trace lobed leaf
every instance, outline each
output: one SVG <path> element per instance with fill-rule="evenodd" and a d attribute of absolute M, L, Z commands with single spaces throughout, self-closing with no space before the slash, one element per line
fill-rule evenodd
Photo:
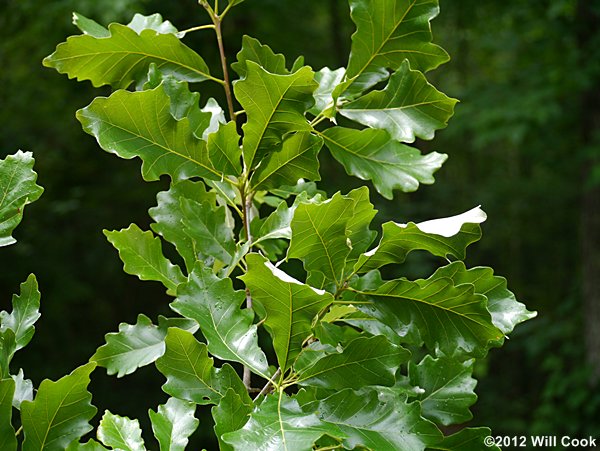
<path fill-rule="evenodd" d="M 25 439 L 23 443 L 23 451 L 52 450 L 66 449 L 71 442 L 78 440 L 93 428 L 89 423 L 97 410 L 91 403 L 92 395 L 87 390 L 90 379 L 90 375 L 96 366 L 96 363 L 91 362 L 76 369 L 70 374 L 56 381 L 43 380 L 33 401 L 23 401 L 21 405 L 21 418 Z"/>
<path fill-rule="evenodd" d="M 490 429 L 485 427 L 480 427 L 478 428 L 465 428 L 454 434 L 444 437 L 443 441 L 431 447 L 432 451 L 436 450 L 443 451 L 478 451 L 483 449 L 487 449 L 495 451 L 500 451 L 500 448 L 495 445 L 491 446 L 485 441 L 486 437 L 490 437 L 492 434 Z"/>
<path fill-rule="evenodd" d="M 386 87 L 380 91 L 373 91 L 351 102 L 345 104 L 338 110 L 342 115 L 350 119 L 372 128 L 386 130 L 394 140 L 405 142 L 413 142 L 416 137 L 428 140 L 433 139 L 435 131 L 446 127 L 448 119 L 453 115 L 454 106 L 458 100 L 449 98 L 429 84 L 421 72 L 410 69 L 409 63 L 405 60 L 400 67 L 390 78 Z"/>
<path fill-rule="evenodd" d="M 290 73 L 286 68 L 286 60 L 284 54 L 275 54 L 269 46 L 261 44 L 258 40 L 247 35 L 242 36 L 242 46 L 237 55 L 237 61 L 230 66 L 241 78 L 245 78 L 248 74 L 248 61 L 258 64 L 266 71 L 272 74 L 286 75 Z"/>
<path fill-rule="evenodd" d="M 179 287 L 177 299 L 171 305 L 172 309 L 185 317 L 193 319 L 200 325 L 200 329 L 207 342 L 208 351 L 219 359 L 239 362 L 264 378 L 269 379 L 269 370 L 266 356 L 258 345 L 257 327 L 253 324 L 254 312 L 250 309 L 240 309 L 241 304 L 246 301 L 245 291 L 234 291 L 231 279 L 227 278 L 221 279 L 213 274 L 212 270 L 198 263 L 190 275 L 187 282 Z"/>
<path fill-rule="evenodd" d="M 31 402 L 33 399 L 33 384 L 31 380 L 25 379 L 24 374 L 22 369 L 20 369 L 17 375 L 13 375 L 11 376 L 15 383 L 15 390 L 13 400 L 13 407 L 20 411 L 22 402 L 26 400 Z"/>
<path fill-rule="evenodd" d="M 136 13 L 130 22 L 127 26 L 135 31 L 140 35 L 145 30 L 153 30 L 159 34 L 177 34 L 178 32 L 177 28 L 169 21 L 164 21 L 161 15 L 157 13 L 146 16 Z"/>
<path fill-rule="evenodd" d="M 104 231 L 105 236 L 118 251 L 120 257 L 124 264 L 124 271 L 129 274 L 137 276 L 141 280 L 151 280 L 161 282 L 167 289 L 167 294 L 174 295 L 178 285 L 185 280 L 180 268 L 169 261 L 163 254 L 161 240 L 150 231 L 142 231 L 136 224 L 131 224 L 129 228 L 118 231 Z"/>
<path fill-rule="evenodd" d="M 126 417 L 115 415 L 106 410 L 99 424 L 97 432 L 98 439 L 106 446 L 116 449 L 126 451 L 146 451 L 145 445 L 141 435 L 142 433 L 138 420 L 132 420 Z"/>
<path fill-rule="evenodd" d="M 99 24 L 93 20 L 86 17 L 74 11 L 72 19 L 73 24 L 83 33 L 91 36 L 97 38 L 106 38 L 110 37 L 110 33 L 107 28 Z"/>
<path fill-rule="evenodd" d="M 0 161 L 0 247 L 12 244 L 16 242 L 12 235 L 13 230 L 18 226 L 22 219 L 24 207 L 38 199 L 44 191 L 42 187 L 36 184 L 37 174 L 33 169 L 34 163 L 33 154 L 29 152 L 18 151 L 13 155 L 9 155 L 4 159 Z"/>
<path fill-rule="evenodd" d="M 265 258 L 258 254 L 247 254 L 246 259 L 248 267 L 246 274 L 240 277 L 249 289 L 260 316 L 264 318 L 264 323 L 272 338 L 275 351 L 282 373 L 287 370 L 301 351 L 303 341 L 310 335 L 313 318 L 324 308 L 333 301 L 333 296 L 323 291 L 317 290 L 294 279 L 274 266 Z"/>
<path fill-rule="evenodd" d="M 12 379 L 2 379 L 0 376 L 0 449 L 8 451 L 17 451 L 17 441 L 14 428 L 11 421 L 12 417 L 13 398 L 15 393 L 15 381 Z"/>
<path fill-rule="evenodd" d="M 149 410 L 149 414 L 154 434 L 158 441 L 161 451 L 183 451 L 186 447 L 188 443 L 188 439 L 198 427 L 199 422 L 194 416 L 196 408 L 195 404 L 175 398 L 169 398 L 165 404 L 159 406 L 156 412 Z"/>
<path fill-rule="evenodd" d="M 11 313 L 4 311 L 0 311 L 0 333 L 10 329 L 13 331 L 15 338 L 15 351 L 24 348 L 31 340 L 35 331 L 34 325 L 41 316 L 39 312 L 41 295 L 38 289 L 38 284 L 35 275 L 30 274 L 25 282 L 20 285 L 20 294 L 12 296 L 12 305 L 13 309 Z"/>
<path fill-rule="evenodd" d="M 129 26 L 114 23 L 108 26 L 110 37 L 98 37 L 98 30 L 90 34 L 69 37 L 66 42 L 59 44 L 54 53 L 44 59 L 43 64 L 80 81 L 89 79 L 95 87 L 110 85 L 114 88 L 126 88 L 134 82 L 138 82 L 145 77 L 150 64 L 154 63 L 163 73 L 170 74 L 183 81 L 192 82 L 201 82 L 209 79 L 216 80 L 209 74 L 209 69 L 202 57 L 185 45 L 171 32 L 164 34 L 153 29 L 141 29 L 139 33 Z M 132 25 L 138 29 L 149 24 L 140 24 L 141 20 Z M 89 33 L 90 27 L 86 23 L 85 28 Z"/>
<path fill-rule="evenodd" d="M 434 182 L 433 173 L 437 171 L 447 159 L 447 155 L 432 152 L 424 156 L 415 148 L 407 146 L 391 138 L 385 130 L 372 129 L 358 130 L 341 127 L 332 127 L 321 134 L 333 157 L 343 165 L 347 173 L 363 180 L 371 180 L 378 192 L 387 199 L 393 199 L 393 189 L 399 189 L 404 192 L 416 191 L 420 183 L 430 184 Z"/>
<path fill-rule="evenodd" d="M 247 422 L 253 409 L 253 403 L 242 397 L 232 389 L 228 389 L 224 396 L 221 399 L 218 405 L 212 407 L 211 412 L 215 423 L 214 430 L 219 443 L 219 449 L 222 451 L 232 451 L 235 449 L 223 440 L 223 435 L 229 432 L 233 432 L 242 428 Z"/>

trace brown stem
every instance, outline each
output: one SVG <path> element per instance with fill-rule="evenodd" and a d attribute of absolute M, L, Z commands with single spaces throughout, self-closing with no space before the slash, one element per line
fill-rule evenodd
<path fill-rule="evenodd" d="M 213 20 L 215 27 L 221 62 L 224 80 L 224 88 L 229 112 L 230 120 L 235 121 L 236 119 L 236 115 L 235 110 L 233 104 L 233 98 L 228 68 L 226 58 L 222 36 L 221 27 L 221 18 L 218 16 L 214 16 Z"/>

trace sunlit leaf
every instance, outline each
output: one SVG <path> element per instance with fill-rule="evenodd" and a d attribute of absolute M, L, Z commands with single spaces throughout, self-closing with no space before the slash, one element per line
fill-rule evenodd
<path fill-rule="evenodd" d="M 286 75 L 290 73 L 286 68 L 286 62 L 284 54 L 275 54 L 269 46 L 261 44 L 257 39 L 244 35 L 242 39 L 242 46 L 240 51 L 237 55 L 237 61 L 231 65 L 232 69 L 242 78 L 246 77 L 248 71 L 247 62 L 250 61 L 259 65 L 266 71 L 272 74 Z"/>
<path fill-rule="evenodd" d="M 75 26 L 80 29 L 83 33 L 91 36 L 97 38 L 105 38 L 110 37 L 110 33 L 107 28 L 99 24 L 93 20 L 86 17 L 74 11 L 72 21 Z"/>
<path fill-rule="evenodd" d="M 161 15 L 157 13 L 146 16 L 136 13 L 130 22 L 127 26 L 135 31 L 139 34 L 141 34 L 143 30 L 153 30 L 160 34 L 176 34 L 178 31 L 169 20 L 164 21 Z"/>
<path fill-rule="evenodd" d="M 34 325 L 41 316 L 39 312 L 41 295 L 38 289 L 38 284 L 35 276 L 31 273 L 25 282 L 20 285 L 20 291 L 19 295 L 13 295 L 12 304 L 13 309 L 11 313 L 4 311 L 0 311 L 0 333 L 10 329 L 14 332 L 16 346 L 15 351 L 21 349 L 27 345 L 33 337 L 35 330 Z"/>
<path fill-rule="evenodd" d="M 143 440 L 141 436 L 142 432 L 138 420 L 132 420 L 126 417 L 115 415 L 106 410 L 99 424 L 97 432 L 98 439 L 105 445 L 115 449 L 126 451 L 145 451 L 146 449 Z"/>
<path fill-rule="evenodd" d="M 219 442 L 220 451 L 234 451 L 233 447 L 223 441 L 222 437 L 225 433 L 236 431 L 242 428 L 248 420 L 253 409 L 253 404 L 239 395 L 233 389 L 228 389 L 225 395 L 221 399 L 218 405 L 212 407 L 211 412 L 215 423 L 214 430 Z"/>
<path fill-rule="evenodd" d="M 189 436 L 191 436 L 198 426 L 199 422 L 194 415 L 196 408 L 195 404 L 175 398 L 169 398 L 166 403 L 158 407 L 157 412 L 150 410 L 149 415 L 152 425 L 153 432 L 159 443 L 161 451 L 183 451 L 187 445 Z"/>

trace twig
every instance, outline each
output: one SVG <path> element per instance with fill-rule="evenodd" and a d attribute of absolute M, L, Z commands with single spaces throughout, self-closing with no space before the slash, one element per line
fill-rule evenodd
<path fill-rule="evenodd" d="M 281 374 L 281 370 L 279 367 L 277 370 L 254 399 L 253 402 L 254 402 L 259 398 L 267 393 L 274 381 Z"/>

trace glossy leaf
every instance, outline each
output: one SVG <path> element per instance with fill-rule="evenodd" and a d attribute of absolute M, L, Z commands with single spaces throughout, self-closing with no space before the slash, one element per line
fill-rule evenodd
<path fill-rule="evenodd" d="M 298 359 L 298 363 L 295 367 L 298 377 L 297 384 L 318 387 L 329 389 L 337 389 L 350 388 L 359 389 L 365 386 L 374 385 L 392 386 L 395 382 L 395 374 L 400 364 L 407 361 L 411 354 L 407 350 L 394 346 L 384 336 L 360 337 L 352 341 L 340 352 L 331 353 L 314 362 L 309 362 L 308 366 L 302 365 L 302 353 Z"/>
<path fill-rule="evenodd" d="M 107 28 L 99 24 L 93 20 L 86 17 L 74 11 L 73 16 L 73 24 L 79 28 L 83 33 L 91 36 L 97 38 L 106 38 L 110 37 L 110 33 Z"/>
<path fill-rule="evenodd" d="M 422 451 L 428 446 L 441 441 L 442 435 L 434 424 L 420 417 L 420 407 L 418 403 L 407 404 L 401 399 L 392 399 L 379 400 L 376 391 L 367 389 L 357 392 L 349 389 L 345 389 L 321 401 L 317 401 L 303 406 L 303 411 L 315 411 L 323 421 L 338 426 L 346 436 L 343 441 L 344 448 L 351 449 L 361 446 L 374 450 Z"/>
<path fill-rule="evenodd" d="M 240 309 L 241 304 L 245 302 L 246 297 L 244 291 L 235 291 L 230 278 L 221 279 L 213 274 L 212 270 L 198 263 L 189 277 L 187 282 L 179 287 L 177 299 L 171 305 L 172 309 L 188 318 L 195 320 L 200 326 L 200 330 L 207 341 L 208 351 L 219 359 L 239 362 L 266 379 L 270 378 L 267 360 L 265 355 L 258 345 L 257 327 L 253 324 L 254 312 L 249 309 Z"/>
<path fill-rule="evenodd" d="M 65 42 L 58 45 L 55 52 L 44 59 L 43 64 L 80 81 L 89 80 L 96 87 L 109 84 L 114 88 L 127 88 L 133 82 L 137 82 L 145 78 L 149 65 L 153 63 L 165 74 L 172 74 L 180 80 L 190 82 L 199 82 L 214 78 L 210 76 L 208 66 L 199 55 L 179 41 L 177 37 L 171 33 L 163 34 L 151 29 L 142 30 L 139 34 L 128 26 L 114 23 L 108 26 L 110 37 L 98 38 L 92 35 L 71 36 Z"/>
<path fill-rule="evenodd" d="M 247 61 L 247 76 L 242 80 L 236 82 L 234 86 L 235 96 L 246 112 L 248 119 L 243 128 L 244 135 L 243 142 L 243 157 L 246 165 L 250 168 L 254 168 L 268 152 L 279 150 L 285 134 L 303 131 L 309 132 L 312 128 L 303 114 L 313 105 L 313 92 L 317 85 L 313 80 L 314 75 L 310 67 L 305 67 L 290 75 L 279 75 L 270 73 L 252 61 Z"/>
<path fill-rule="evenodd" d="M 237 131 L 235 122 L 230 122 L 225 125 L 223 125 L 215 132 L 208 135 L 208 145 L 207 145 L 210 161 L 215 169 L 225 175 L 240 176 L 242 171 L 240 158 L 242 152 L 239 144 L 240 138 Z"/>
<path fill-rule="evenodd" d="M 436 271 L 436 275 L 443 277 L 448 277 L 452 279 L 456 285 L 466 283 L 471 284 L 475 287 L 475 292 L 486 296 L 487 300 L 487 308 L 492 317 L 492 323 L 507 336 L 513 330 L 516 325 L 531 318 L 535 317 L 537 313 L 528 311 L 524 304 L 518 302 L 512 292 L 508 290 L 506 278 L 494 275 L 492 268 L 480 267 L 473 268 L 467 270 L 463 262 L 455 262 L 450 265 L 441 268 Z"/>
<path fill-rule="evenodd" d="M 333 117 L 336 110 L 335 101 L 333 95 L 335 88 L 341 83 L 344 78 L 346 71 L 344 68 L 340 68 L 333 70 L 326 67 L 315 73 L 315 81 L 318 82 L 318 86 L 314 92 L 315 104 L 313 108 L 309 111 L 316 116 L 322 114 L 328 117 Z"/>
<path fill-rule="evenodd" d="M 22 369 L 20 369 L 17 375 L 13 375 L 11 376 L 15 383 L 15 390 L 13 398 L 13 407 L 19 410 L 23 401 L 33 401 L 33 384 L 31 380 L 25 378 L 24 373 Z"/>
<path fill-rule="evenodd" d="M 439 13 L 438 0 L 428 0 L 417 2 L 413 0 L 350 0 L 351 17 L 358 28 L 353 35 L 350 58 L 348 64 L 347 77 L 354 85 L 350 91 L 357 92 L 373 85 L 387 76 L 387 68 L 397 70 L 406 58 L 411 66 L 420 71 L 430 70 L 449 60 L 448 54 L 440 47 L 431 43 L 432 36 L 429 22 Z"/>
<path fill-rule="evenodd" d="M 139 92 L 117 91 L 107 98 L 98 97 L 89 106 L 77 112 L 77 117 L 86 132 L 96 137 L 100 146 L 106 151 L 127 159 L 138 157 L 142 160 L 142 175 L 147 182 L 157 180 L 164 174 L 176 180 L 194 177 L 203 177 L 214 180 L 221 180 L 222 175 L 213 165 L 209 158 L 205 143 L 196 138 L 188 118 L 184 118 L 178 121 L 174 119 L 170 112 L 170 101 L 162 85 L 154 89 Z"/>
<path fill-rule="evenodd" d="M 500 451 L 500 448 L 496 446 L 491 446 L 484 441 L 486 437 L 492 436 L 491 429 L 484 427 L 477 428 L 465 428 L 454 434 L 444 437 L 443 441 L 429 448 L 432 450 L 449 451 L 479 451 L 485 449 L 487 450 Z"/>
<path fill-rule="evenodd" d="M 286 69 L 286 60 L 284 54 L 276 54 L 269 46 L 261 44 L 257 39 L 244 35 L 242 39 L 242 47 L 240 51 L 237 55 L 237 62 L 231 65 L 232 69 L 242 78 L 246 78 L 248 71 L 247 62 L 250 61 L 259 65 L 266 71 L 272 74 L 286 75 L 290 72 Z"/>
<path fill-rule="evenodd" d="M 142 432 L 138 420 L 132 420 L 126 417 L 115 415 L 106 410 L 99 424 L 97 432 L 98 439 L 105 445 L 115 449 L 126 451 L 145 451 L 146 449 L 143 440 L 141 436 Z"/>
<path fill-rule="evenodd" d="M 249 289 L 253 300 L 257 304 L 257 310 L 265 322 L 265 326 L 271 335 L 280 368 L 285 372 L 291 365 L 301 350 L 302 342 L 311 334 L 311 324 L 316 314 L 334 300 L 333 296 L 328 293 L 315 289 L 296 280 L 274 266 L 267 260 L 259 254 L 250 254 L 245 257 L 249 268 L 246 274 L 240 277 Z"/>
<path fill-rule="evenodd" d="M 416 191 L 420 183 L 431 185 L 434 181 L 433 173 L 437 171 L 447 159 L 447 155 L 434 152 L 422 156 L 418 149 L 405 145 L 391 138 L 387 132 L 383 130 L 372 129 L 358 130 L 340 127 L 333 127 L 325 131 L 323 135 L 325 142 L 332 154 L 344 167 L 347 173 L 363 180 L 371 180 L 377 191 L 387 199 L 393 199 L 393 190 L 398 189 L 404 192 Z"/>
<path fill-rule="evenodd" d="M 284 185 L 295 185 L 299 179 L 320 180 L 318 153 L 322 146 L 323 139 L 308 132 L 299 132 L 284 139 L 281 149 L 267 156 L 254 173 L 251 180 L 251 184 L 255 190 L 266 190 Z"/>
<path fill-rule="evenodd" d="M 34 164 L 33 153 L 19 151 L 12 155 L 8 155 L 4 160 L 0 160 L 0 247 L 12 244 L 16 242 L 12 235 L 13 230 L 18 226 L 22 219 L 24 207 L 28 204 L 38 199 L 41 195 L 43 191 L 42 187 L 36 184 L 37 174 L 33 169 Z"/>
<path fill-rule="evenodd" d="M 486 299 L 483 295 L 475 294 L 473 285 L 467 284 L 455 286 L 450 278 L 433 276 L 426 280 L 411 281 L 404 279 L 400 279 L 387 282 L 375 290 L 360 293 L 374 302 L 370 306 L 359 305 L 359 309 L 377 319 L 393 329 L 409 342 L 418 344 L 422 340 L 432 352 L 438 349 L 448 356 L 465 354 L 480 357 L 484 356 L 491 344 L 502 337 L 502 332 L 493 325 L 490 315 L 486 308 Z"/>
<path fill-rule="evenodd" d="M 159 326 L 154 325 L 147 316 L 139 314 L 135 326 L 124 323 L 119 324 L 119 332 L 106 334 L 106 343 L 97 350 L 90 360 L 95 361 L 98 365 L 106 368 L 109 375 L 116 374 L 121 377 L 132 373 L 141 367 L 152 363 L 165 353 L 165 338 L 169 327 L 177 327 L 194 332 L 199 328 L 193 321 L 181 319 L 169 319 L 159 316 Z"/>
<path fill-rule="evenodd" d="M 378 246 L 363 254 L 359 259 L 354 270 L 361 273 L 375 269 L 390 263 L 402 263 L 410 252 L 417 250 L 425 250 L 436 256 L 447 258 L 449 256 L 460 259 L 464 259 L 467 246 L 481 238 L 481 230 L 479 224 L 485 221 L 487 217 L 481 208 L 477 207 L 462 214 L 450 217 L 416 223 L 401 224 L 393 222 L 388 222 L 383 225 L 383 234 Z"/>
<path fill-rule="evenodd" d="M 8 451 L 17 451 L 17 441 L 14 428 L 11 421 L 12 417 L 12 403 L 15 390 L 15 381 L 12 379 L 4 379 L 0 378 L 0 449 Z"/>
<path fill-rule="evenodd" d="M 225 433 L 236 431 L 242 428 L 248 420 L 253 409 L 253 404 L 243 398 L 232 389 L 228 389 L 224 396 L 221 399 L 218 405 L 212 407 L 211 412 L 215 423 L 214 430 L 219 442 L 219 449 L 222 451 L 234 451 L 233 447 L 223 441 L 222 437 Z"/>
<path fill-rule="evenodd" d="M 87 443 L 72 442 L 67 449 L 67 451 L 106 451 L 107 449 L 103 445 L 96 441 L 91 439 L 86 442 Z"/>
<path fill-rule="evenodd" d="M 453 115 L 454 106 L 457 101 L 436 90 L 419 71 L 411 70 L 408 61 L 404 61 L 396 73 L 391 76 L 387 85 L 383 90 L 371 92 L 343 106 L 339 111 L 344 116 L 355 121 L 372 128 L 386 130 L 394 140 L 405 142 L 413 142 L 416 137 L 428 140 L 433 139 L 435 131 L 446 127 L 448 119 Z"/>
<path fill-rule="evenodd" d="M 82 366 L 55 382 L 46 379 L 41 383 L 33 401 L 23 401 L 21 405 L 21 417 L 25 439 L 23 443 L 23 451 L 55 450 L 64 449 L 72 442 L 77 440 L 92 429 L 89 422 L 98 410 L 90 404 L 92 396 L 87 390 L 90 379 L 90 374 L 97 365 L 93 362 Z"/>
<path fill-rule="evenodd" d="M 428 355 L 417 365 L 410 361 L 408 369 L 410 384 L 423 390 L 417 398 L 420 402 L 423 416 L 428 419 L 442 425 L 461 424 L 471 419 L 472 415 L 468 408 L 478 400 L 474 391 L 477 381 L 471 377 L 473 370 L 473 360 L 463 362 L 443 356 L 435 359 Z"/>
<path fill-rule="evenodd" d="M 15 351 L 21 349 L 27 345 L 33 337 L 35 330 L 34 325 L 41 316 L 39 312 L 41 295 L 38 289 L 38 284 L 35 275 L 30 274 L 25 282 L 20 285 L 20 295 L 13 295 L 12 302 L 12 306 L 13 310 L 10 314 L 5 311 L 0 311 L 0 333 L 10 329 L 14 332 L 16 345 Z"/>
<path fill-rule="evenodd" d="M 11 329 L 7 329 L 0 333 L 0 379 L 9 378 L 10 374 L 10 364 L 13 357 L 16 351 L 16 339 L 14 331 Z"/>
<path fill-rule="evenodd" d="M 216 369 L 213 365 L 213 359 L 209 357 L 206 345 L 197 341 L 191 333 L 177 328 L 170 328 L 166 337 L 166 350 L 163 356 L 156 361 L 156 368 L 167 378 L 167 382 L 163 385 L 163 390 L 171 396 L 203 405 L 208 404 L 218 404 L 228 388 L 232 388 L 239 394 L 246 393 L 246 389 L 238 375 L 230 365 L 226 364 L 220 369 Z"/>
<path fill-rule="evenodd" d="M 105 236 L 118 251 L 120 257 L 124 264 L 124 271 L 129 274 L 137 276 L 141 280 L 151 280 L 161 282 L 167 289 L 168 294 L 174 295 L 179 284 L 186 280 L 179 267 L 171 263 L 163 254 L 161 240 L 150 231 L 142 231 L 136 224 L 131 224 L 129 228 L 118 231 L 104 231 Z"/>
<path fill-rule="evenodd" d="M 161 15 L 157 13 L 146 16 L 136 13 L 130 22 L 127 26 L 141 35 L 143 30 L 153 30 L 159 34 L 175 34 L 179 31 L 172 25 L 170 21 L 164 21 Z"/>
<path fill-rule="evenodd" d="M 166 404 L 158 406 L 157 412 L 150 410 L 149 415 L 152 425 L 153 432 L 159 443 L 161 451 L 183 451 L 188 443 L 188 439 L 198 427 L 199 421 L 194 417 L 196 405 L 190 402 L 184 401 L 174 398 L 169 398 Z"/>
<path fill-rule="evenodd" d="M 343 435 L 336 425 L 323 423 L 314 412 L 307 413 L 303 412 L 295 399 L 289 397 L 280 392 L 267 398 L 253 411 L 249 421 L 241 429 L 224 435 L 223 440 L 231 445 L 236 449 L 263 451 L 307 451 L 313 449 L 313 444 L 322 436 L 326 434 L 338 437 Z"/>

